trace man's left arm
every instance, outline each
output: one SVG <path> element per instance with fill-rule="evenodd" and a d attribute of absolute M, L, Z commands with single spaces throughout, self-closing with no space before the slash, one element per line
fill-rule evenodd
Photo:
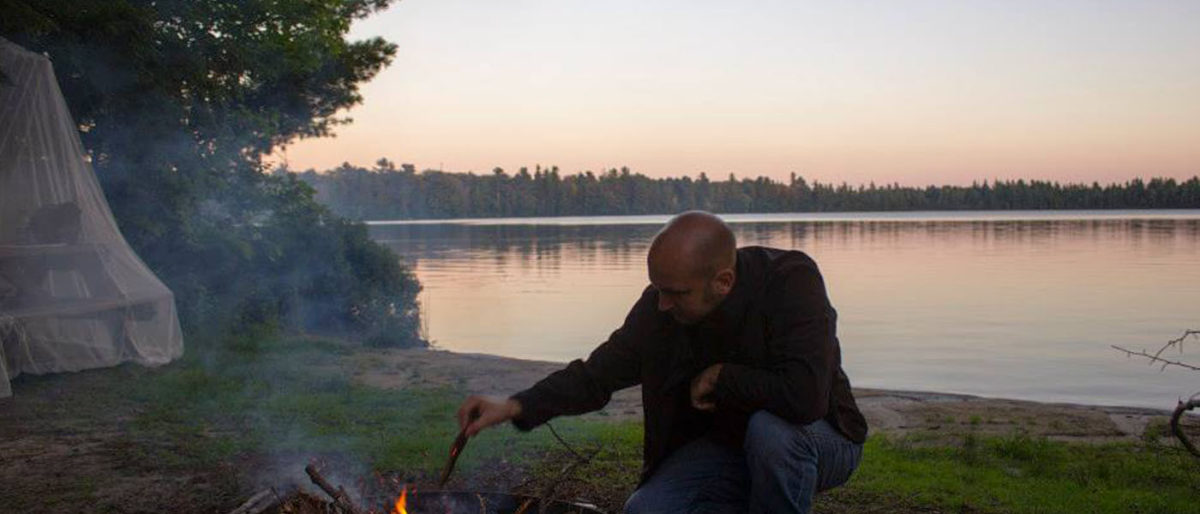
<path fill-rule="evenodd" d="M 808 266 L 794 266 L 782 281 L 772 285 L 766 296 L 768 318 L 767 351 L 772 361 L 766 368 L 729 363 L 721 365 L 714 387 L 712 397 L 718 409 L 733 409 L 749 412 L 765 410 L 795 424 L 808 424 L 824 417 L 829 406 L 830 390 L 841 360 L 836 335 L 836 315 L 829 303 L 821 276 L 816 269 Z"/>

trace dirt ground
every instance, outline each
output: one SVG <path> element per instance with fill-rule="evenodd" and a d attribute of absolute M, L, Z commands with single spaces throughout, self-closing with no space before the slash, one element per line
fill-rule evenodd
<path fill-rule="evenodd" d="M 132 440 L 127 424 L 144 406 L 112 399 L 120 396 L 98 390 L 152 371 L 133 365 L 113 369 L 20 379 L 14 383 L 14 397 L 0 400 L 0 481 L 6 485 L 0 500 L 0 513 L 63 510 L 101 512 L 226 512 L 252 494 L 256 486 L 245 479 L 269 463 L 256 462 L 254 456 L 201 469 L 173 465 L 171 458 L 186 442 L 168 438 L 160 441 Z M 1096 442 L 1140 439 L 1153 419 L 1160 426 L 1168 412 L 1145 409 L 1040 403 L 937 393 L 862 389 L 855 393 L 874 433 L 917 435 L 932 442 L 953 441 L 969 431 L 978 434 L 1006 434 L 1017 432 L 1071 441 Z M 359 383 L 379 388 L 398 389 L 441 386 L 479 393 L 507 395 L 526 387 L 563 364 L 431 350 L 370 350 L 349 354 L 342 363 Z M 619 392 L 605 410 L 588 415 L 594 419 L 637 419 L 642 415 L 638 390 Z"/>
<path fill-rule="evenodd" d="M 113 401 L 107 392 L 100 394 L 98 388 L 111 387 L 114 375 L 138 375 L 149 371 L 133 366 L 69 373 L 46 377 L 23 377 L 14 384 L 14 397 L 0 399 L 0 481 L 5 484 L 0 497 L 0 512 L 162 512 L 181 507 L 181 511 L 202 512 L 192 507 L 237 504 L 242 490 L 238 483 L 238 463 L 226 463 L 203 470 L 172 466 L 168 462 L 180 441 L 162 440 L 158 441 L 136 440 L 129 435 L 128 424 L 139 408 L 136 404 Z"/>

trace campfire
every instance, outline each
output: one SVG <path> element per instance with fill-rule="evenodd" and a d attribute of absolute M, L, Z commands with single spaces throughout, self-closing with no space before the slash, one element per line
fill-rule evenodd
<path fill-rule="evenodd" d="M 230 514 L 466 514 L 532 514 L 536 513 L 563 514 L 588 514 L 602 512 L 594 506 L 526 495 L 492 492 L 422 490 L 404 485 L 397 496 L 373 498 L 361 504 L 354 502 L 343 488 L 335 486 L 322 476 L 314 464 L 305 468 L 313 483 L 329 497 L 325 499 L 301 489 L 285 496 L 278 494 L 273 490 L 265 490 L 253 496 Z"/>
<path fill-rule="evenodd" d="M 468 440 L 465 430 L 461 430 L 450 447 L 448 458 L 436 488 L 421 491 L 404 483 L 395 496 L 373 498 L 366 501 L 367 505 L 357 505 L 344 488 L 333 485 L 320 472 L 315 463 L 306 466 L 305 471 L 312 482 L 332 500 L 326 500 L 302 490 L 282 497 L 273 490 L 259 492 L 229 514 L 428 514 L 478 513 L 483 514 L 578 514 L 602 512 L 593 505 L 555 500 L 553 495 L 557 482 L 551 484 L 538 496 L 493 492 L 443 490 Z M 556 439 L 575 456 L 576 460 L 563 468 L 558 481 L 570 476 L 577 467 L 590 461 L 599 452 L 598 447 L 586 458 L 574 450 L 549 426 Z"/>

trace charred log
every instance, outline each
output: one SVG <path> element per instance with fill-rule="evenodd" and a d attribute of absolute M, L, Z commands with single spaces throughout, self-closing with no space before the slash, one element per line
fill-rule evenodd
<path fill-rule="evenodd" d="M 362 514 L 357 507 L 353 503 L 344 489 L 340 487 L 335 487 L 331 484 L 319 473 L 314 464 L 310 464 L 304 469 L 314 483 L 333 499 L 336 507 L 346 514 Z"/>

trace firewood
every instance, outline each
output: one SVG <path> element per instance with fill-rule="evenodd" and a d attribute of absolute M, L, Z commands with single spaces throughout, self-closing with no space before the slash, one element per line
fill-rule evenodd
<path fill-rule="evenodd" d="M 328 502 L 305 491 L 300 490 L 284 500 L 277 514 L 334 514 L 336 507 Z"/>
<path fill-rule="evenodd" d="M 278 499 L 271 489 L 265 489 L 253 495 L 245 502 L 237 508 L 228 514 L 260 514 L 265 511 L 276 503 Z"/>
<path fill-rule="evenodd" d="M 314 464 L 309 464 L 305 469 L 311 480 L 327 494 L 334 499 L 335 504 L 339 509 L 348 514 L 361 514 L 342 487 L 335 488 L 319 473 Z"/>
<path fill-rule="evenodd" d="M 516 511 L 514 511 L 514 514 L 525 514 L 526 512 L 535 500 L 536 499 L 532 497 L 527 497 L 522 503 Z"/>

